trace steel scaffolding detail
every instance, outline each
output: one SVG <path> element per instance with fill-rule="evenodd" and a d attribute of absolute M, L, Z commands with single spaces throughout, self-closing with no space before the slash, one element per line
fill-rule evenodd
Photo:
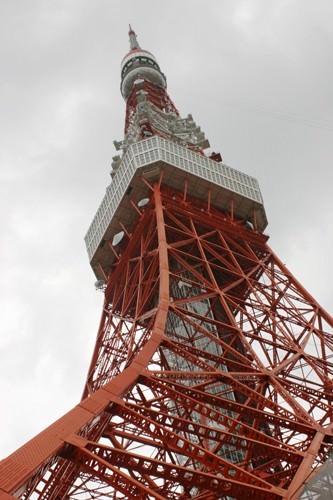
<path fill-rule="evenodd" d="M 160 161 L 156 156 L 130 170 L 133 161 L 126 154 L 131 142 L 124 145 L 124 159 L 113 180 L 114 187 L 123 184 L 123 191 L 106 227 L 107 205 L 94 220 L 89 238 L 95 239 L 91 257 L 96 276 L 105 280 L 103 311 L 82 400 L 77 406 L 21 448 L 0 463 L 0 498 L 83 499 L 134 499 L 297 499 L 302 493 L 305 483 L 331 455 L 333 443 L 333 320 L 298 282 L 268 246 L 261 203 L 248 192 L 241 195 L 235 180 L 229 191 L 207 179 L 210 187 L 202 193 L 194 181 L 205 182 L 191 168 L 191 156 L 184 172 L 173 163 L 175 159 Z M 136 78 L 129 79 L 129 71 L 148 64 L 131 28 L 131 55 L 140 54 L 140 64 L 135 66 L 127 55 L 124 75 L 127 79 L 126 91 L 131 96 L 131 118 L 140 122 L 139 103 L 129 91 Z M 204 169 L 208 159 L 200 149 L 186 139 L 191 155 L 195 154 Z M 153 134 L 166 139 L 167 135 L 152 126 Z M 182 147 L 179 133 L 173 138 L 176 146 Z M 156 85 L 150 69 L 148 86 Z M 180 119 L 174 111 L 166 110 L 174 119 Z M 155 118 L 148 114 L 146 118 L 153 123 Z M 242 187 L 245 181 L 237 174 Z"/>

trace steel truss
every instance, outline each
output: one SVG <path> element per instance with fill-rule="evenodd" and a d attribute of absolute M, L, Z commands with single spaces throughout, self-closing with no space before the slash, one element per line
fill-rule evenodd
<path fill-rule="evenodd" d="M 295 279 L 267 245 L 267 237 L 248 227 L 246 223 L 158 183 L 151 187 L 151 199 L 141 212 L 132 231 L 113 249 L 116 259 L 108 277 L 103 312 L 83 399 L 79 405 L 0 464 L 0 498 L 22 497 L 47 499 L 126 498 L 186 499 L 249 498 L 263 499 L 298 498 L 304 482 L 330 455 L 333 439 L 332 379 L 333 371 L 332 319 Z"/>

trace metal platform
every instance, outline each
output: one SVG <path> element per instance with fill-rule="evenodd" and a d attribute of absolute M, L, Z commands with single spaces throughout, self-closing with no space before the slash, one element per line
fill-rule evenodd
<path fill-rule="evenodd" d="M 85 241 L 90 261 L 97 278 L 103 277 L 99 266 L 106 270 L 112 262 L 113 256 L 109 249 L 104 248 L 107 241 L 112 242 L 113 236 L 121 230 L 120 220 L 125 227 L 129 228 L 137 216 L 137 210 L 132 206 L 150 194 L 149 189 L 142 181 L 142 176 L 151 183 L 158 180 L 163 169 L 163 184 L 183 192 L 185 182 L 187 181 L 187 194 L 201 200 L 207 200 L 209 190 L 211 205 L 224 210 L 229 210 L 233 199 L 234 214 L 253 223 L 258 231 L 262 232 L 267 225 L 267 221 L 262 198 L 257 180 L 250 176 L 232 168 L 222 163 L 218 163 L 199 153 L 192 151 L 173 142 L 157 136 L 153 136 L 129 146 L 110 184 L 85 237 Z"/>

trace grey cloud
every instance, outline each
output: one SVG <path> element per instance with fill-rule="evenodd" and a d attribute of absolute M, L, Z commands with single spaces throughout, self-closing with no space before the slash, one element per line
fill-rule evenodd
<path fill-rule="evenodd" d="M 0 162 L 1 285 L 0 384 L 2 399 L 1 427 L 8 430 L 0 441 L 0 456 L 6 455 L 74 405 L 80 398 L 98 327 L 102 296 L 93 289 L 94 280 L 84 248 L 83 237 L 109 182 L 110 159 L 114 154 L 112 141 L 122 137 L 125 107 L 119 91 L 119 65 L 128 48 L 127 27 L 131 21 L 142 46 L 155 54 L 168 78 L 170 95 L 183 114 L 191 113 L 206 133 L 214 149 L 220 149 L 227 164 L 258 177 L 266 204 L 272 248 L 325 307 L 332 305 L 329 263 L 333 237 L 331 200 L 333 104 L 332 93 L 332 2 L 323 0 L 315 3 L 309 0 L 275 1 L 260 0 L 224 2 L 191 0 L 162 2 L 106 1 L 92 2 L 85 0 L 51 2 L 35 0 L 27 4 L 14 0 L 7 3 L 0 16 L 1 100 L 0 130 L 1 136 Z"/>

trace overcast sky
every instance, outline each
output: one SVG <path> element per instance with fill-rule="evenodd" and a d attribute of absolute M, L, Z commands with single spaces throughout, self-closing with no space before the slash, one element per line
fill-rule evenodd
<path fill-rule="evenodd" d="M 271 246 L 294 274 L 329 312 L 333 312 L 332 273 L 333 224 L 332 179 L 333 139 L 333 0 L 170 0 L 166 1 L 54 0 L 3 0 L 0 7 L 0 55 L 1 61 L 0 92 L 0 214 L 1 236 L 0 258 L 1 274 L 0 297 L 0 380 L 1 402 L 0 425 L 0 457 L 4 457 L 55 420 L 80 400 L 96 336 L 103 298 L 94 288 L 94 275 L 90 269 L 83 238 L 108 185 L 111 160 L 115 153 L 112 140 L 123 138 L 124 106 L 119 89 L 121 59 L 128 50 L 128 22 L 136 30 L 141 47 L 150 50 L 157 58 L 168 80 L 168 91 L 182 115 L 192 114 L 209 139 L 213 150 L 219 150 L 227 164 L 258 178 L 265 202 Z"/>

